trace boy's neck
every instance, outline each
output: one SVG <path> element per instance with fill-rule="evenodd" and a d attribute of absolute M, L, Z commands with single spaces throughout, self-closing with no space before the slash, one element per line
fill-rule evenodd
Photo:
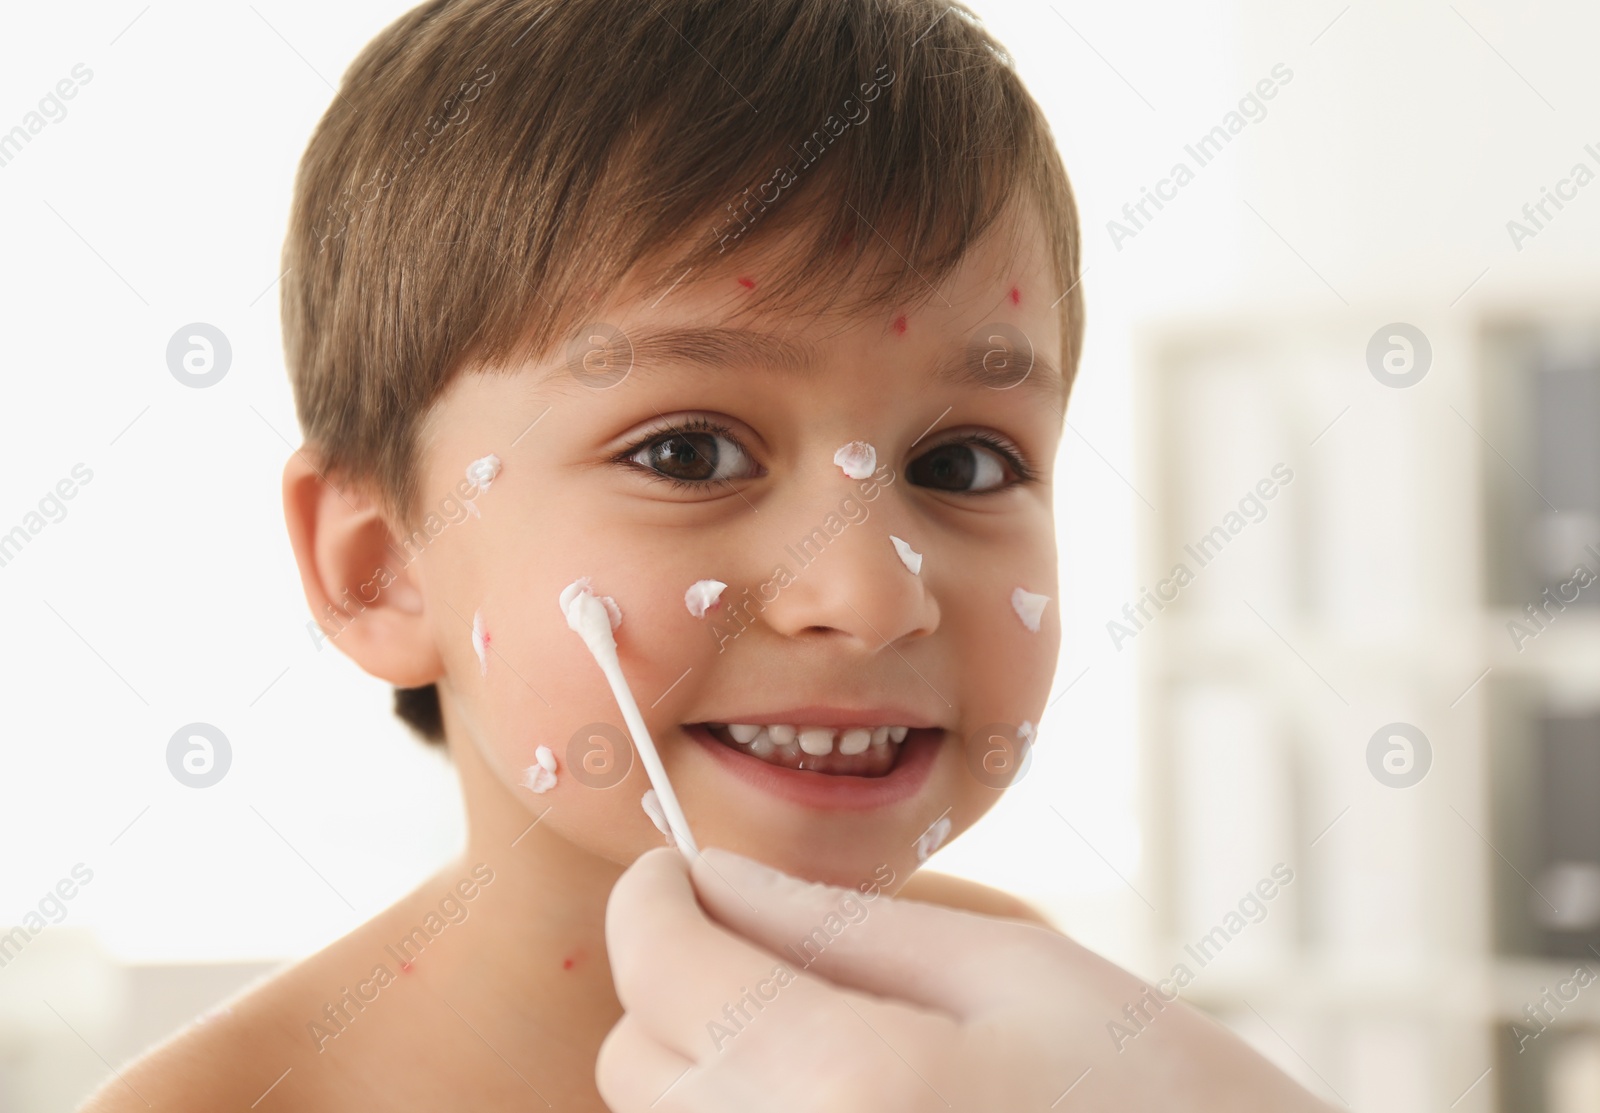
<path fill-rule="evenodd" d="M 466 1015 L 511 1029 L 534 1014 L 546 1023 L 554 1022 L 562 1042 L 592 1043 L 590 1056 L 623 1011 L 616 997 L 605 950 L 604 924 L 607 901 L 622 867 L 584 851 L 541 823 L 541 812 L 531 812 L 498 779 L 466 735 L 452 730 L 451 756 L 460 777 L 468 819 L 468 841 L 464 853 L 436 876 L 440 885 L 451 886 L 485 864 L 494 874 L 467 906 L 475 925 L 470 946 L 447 948 L 434 973 L 476 1011 L 470 1013 L 454 998 L 450 1003 Z"/>

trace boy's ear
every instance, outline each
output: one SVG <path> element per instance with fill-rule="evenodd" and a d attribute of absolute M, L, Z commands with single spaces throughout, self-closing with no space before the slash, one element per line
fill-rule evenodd
<path fill-rule="evenodd" d="M 311 613 L 324 634 L 366 672 L 401 688 L 421 687 L 441 679 L 445 669 L 424 610 L 422 592 L 408 564 L 398 558 L 391 531 L 378 503 L 357 486 L 335 488 L 308 445 L 289 457 L 283 473 L 283 495 L 286 523 Z"/>

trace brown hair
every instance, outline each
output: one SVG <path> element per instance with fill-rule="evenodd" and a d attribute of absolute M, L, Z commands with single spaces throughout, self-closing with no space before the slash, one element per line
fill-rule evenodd
<path fill-rule="evenodd" d="M 1062 370 L 1071 389 L 1083 336 L 1078 221 L 1070 185 L 1047 123 L 1000 47 L 969 8 L 941 0 L 530 0 L 431 0 L 404 14 L 361 50 L 316 129 L 300 163 L 283 257 L 282 312 L 286 357 L 303 434 L 328 475 L 367 485 L 396 520 L 411 528 L 419 495 L 418 431 L 430 407 L 463 367 L 515 367 L 544 358 L 580 329 L 593 295 L 679 244 L 688 247 L 660 265 L 654 290 L 737 249 L 803 226 L 811 233 L 749 300 L 755 306 L 806 304 L 841 296 L 839 277 L 877 259 L 890 263 L 851 297 L 852 312 L 923 299 L 1019 198 L 1036 204 L 1061 292 Z M 395 712 L 427 741 L 444 740 L 436 687 L 395 690 Z"/>

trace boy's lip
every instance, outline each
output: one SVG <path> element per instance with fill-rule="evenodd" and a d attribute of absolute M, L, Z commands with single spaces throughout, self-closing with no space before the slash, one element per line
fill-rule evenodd
<path fill-rule="evenodd" d="M 914 729 L 900 746 L 894 765 L 885 775 L 874 777 L 839 775 L 776 766 L 717 740 L 703 724 L 697 723 L 681 727 L 724 770 L 751 786 L 791 802 L 818 811 L 866 811 L 887 806 L 914 796 L 925 784 L 947 731 L 937 728 Z M 859 717 L 844 725 L 860 723 Z"/>

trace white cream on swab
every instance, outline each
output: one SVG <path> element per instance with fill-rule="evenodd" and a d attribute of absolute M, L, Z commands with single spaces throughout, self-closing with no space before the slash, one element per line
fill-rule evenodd
<path fill-rule="evenodd" d="M 915 574 L 919 574 L 923 559 L 922 554 L 916 553 L 907 542 L 890 534 L 890 539 L 898 555 L 909 571 Z"/>
<path fill-rule="evenodd" d="M 852 441 L 836 450 L 832 461 L 850 478 L 859 480 L 867 478 L 873 474 L 876 468 L 876 455 L 874 447 L 869 443 L 861 441 Z"/>
<path fill-rule="evenodd" d="M 589 577 L 581 577 L 561 591 L 559 602 L 562 612 L 566 615 L 571 603 L 576 596 L 582 593 L 594 594 Z M 620 610 L 614 599 L 608 595 L 599 597 L 607 612 L 613 629 L 620 625 L 622 618 Z"/>
<path fill-rule="evenodd" d="M 1039 632 L 1042 614 L 1046 606 L 1051 600 L 1050 596 L 1029 592 L 1019 587 L 1012 592 L 1011 601 L 1013 608 L 1025 626 L 1032 632 Z"/>
<path fill-rule="evenodd" d="M 951 829 L 951 822 L 948 815 L 942 815 L 917 839 L 916 848 L 919 863 L 924 862 L 941 846 Z"/>
<path fill-rule="evenodd" d="M 547 746 L 541 745 L 535 749 L 535 764 L 529 766 L 525 772 L 522 783 L 533 792 L 541 794 L 557 785 L 557 761 L 552 751 Z"/>
<path fill-rule="evenodd" d="M 501 462 L 497 455 L 491 454 L 470 463 L 466 470 L 466 477 L 480 492 L 487 491 L 501 469 Z M 475 516 L 482 516 L 476 505 L 476 494 L 472 499 L 464 500 L 467 508 Z"/>
<path fill-rule="evenodd" d="M 692 860 L 699 852 L 648 730 L 621 669 L 611 628 L 622 620 L 613 600 L 595 597 L 585 576 L 562 590 L 560 602 L 569 627 L 579 634 L 604 673 L 631 733 L 650 782 L 657 794 L 680 850 Z"/>
<path fill-rule="evenodd" d="M 692 617 L 702 618 L 708 610 L 719 605 L 721 592 L 728 586 L 719 580 L 710 579 L 698 581 L 691 585 L 685 593 L 685 604 Z"/>
<path fill-rule="evenodd" d="M 656 826 L 666 837 L 669 846 L 676 846 L 676 840 L 654 789 L 649 789 L 642 795 L 641 802 L 642 808 Z"/>
<path fill-rule="evenodd" d="M 480 674 L 487 676 L 488 662 L 487 650 L 489 638 L 483 624 L 481 612 L 475 610 L 472 625 L 472 644 L 475 652 L 480 662 Z"/>

